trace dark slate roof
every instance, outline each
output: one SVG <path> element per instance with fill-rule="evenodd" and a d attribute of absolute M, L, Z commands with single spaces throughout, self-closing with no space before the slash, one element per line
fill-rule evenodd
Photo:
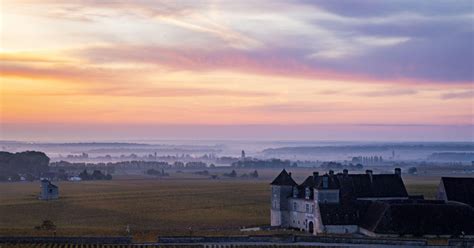
<path fill-rule="evenodd" d="M 318 188 L 322 180 L 322 177 L 320 176 L 308 176 L 302 184 L 298 185 L 298 198 L 305 198 L 305 194 L 306 188 L 310 188 L 310 199 L 314 199 L 314 193 L 313 189 L 316 188 Z"/>
<path fill-rule="evenodd" d="M 322 189 L 340 189 L 340 181 L 337 177 L 336 175 L 330 175 L 327 174 L 320 176 L 318 181 L 316 185 L 317 190 Z M 326 177 L 328 178 L 328 183 L 327 187 L 324 187 L 324 183 L 323 185 L 324 179 L 322 179 Z"/>
<path fill-rule="evenodd" d="M 316 181 L 315 181 L 313 176 L 308 176 L 310 177 L 307 177 L 303 183 L 299 185 L 299 187 L 304 188 L 308 187 L 313 188 L 316 186 L 320 179 L 320 177 L 318 177 L 317 176 Z"/>
<path fill-rule="evenodd" d="M 353 204 L 346 204 L 324 203 L 320 203 L 319 206 L 321 218 L 324 225 L 357 225 L 359 222 L 360 212 L 359 210 L 360 206 Z"/>
<path fill-rule="evenodd" d="M 451 201 L 455 201 L 465 203 L 474 207 L 474 178 L 462 178 L 446 177 L 442 177 L 441 179 L 443 183 L 446 192 L 447 200 Z"/>
<path fill-rule="evenodd" d="M 281 173 L 272 181 L 271 185 L 283 185 L 292 186 L 296 186 L 297 184 L 291 177 L 284 168 Z"/>
<path fill-rule="evenodd" d="M 393 174 L 380 174 L 372 176 L 373 180 L 370 191 L 369 197 L 409 197 L 403 181 L 399 175 Z M 360 197 L 365 197 L 363 196 L 357 196 Z"/>
<path fill-rule="evenodd" d="M 372 174 L 372 180 L 369 174 L 349 174 L 345 175 L 340 173 L 338 174 L 328 175 L 328 174 L 317 176 L 316 181 L 313 176 L 309 176 L 303 183 L 298 186 L 299 192 L 298 197 L 304 197 L 304 190 L 306 187 L 315 188 L 320 190 L 323 189 L 323 177 L 328 177 L 328 189 L 340 189 L 341 202 L 347 202 L 356 200 L 358 198 L 377 198 L 400 197 L 409 197 L 403 181 L 401 177 L 395 174 Z"/>
<path fill-rule="evenodd" d="M 378 234 L 389 234 L 404 235 L 408 234 L 415 235 L 459 235 L 463 232 L 467 235 L 474 235 L 474 208 L 464 204 L 454 203 L 446 203 L 439 201 L 432 201 L 422 200 L 420 201 L 380 201 L 372 202 L 361 219 L 360 226 L 368 230 Z"/>
<path fill-rule="evenodd" d="M 375 197 L 379 198 L 388 197 L 409 197 L 402 179 L 398 175 L 392 174 L 376 174 L 372 175 L 372 181 L 370 175 L 366 174 L 359 174 L 357 175 L 349 175 L 345 177 L 341 175 L 340 176 L 343 183 L 343 188 L 347 190 L 351 190 L 351 192 L 355 198 Z"/>

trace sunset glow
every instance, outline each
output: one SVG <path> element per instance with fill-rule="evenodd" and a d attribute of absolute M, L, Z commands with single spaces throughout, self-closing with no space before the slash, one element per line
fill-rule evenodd
<path fill-rule="evenodd" d="M 473 140 L 474 107 L 473 70 L 474 65 L 473 10 L 471 1 L 426 5 L 410 1 L 378 3 L 366 8 L 320 1 L 221 1 L 112 1 L 17 1 L 1 0 L 1 31 L 0 55 L 1 61 L 0 139 L 40 139 L 65 138 L 64 130 L 74 132 L 73 139 L 105 138 L 109 139 L 138 134 L 139 138 L 183 138 L 183 130 L 201 126 L 255 126 L 252 135 L 266 130 L 268 126 L 311 126 L 311 139 L 355 139 L 362 126 L 390 127 L 368 135 L 367 139 L 389 138 L 409 130 L 422 140 L 423 132 L 436 133 L 437 128 L 445 130 L 444 134 L 437 133 L 431 139 Z M 211 128 L 204 133 L 210 138 L 250 138 L 245 128 L 228 136 L 213 133 Z M 161 126 L 183 127 L 168 134 L 155 130 Z M 204 138 L 198 127 L 190 137 Z M 292 139 L 291 135 L 281 136 L 276 132 L 274 138 Z M 334 136 L 317 133 L 318 127 L 321 132 L 331 130 Z M 343 134 L 336 135 L 343 127 L 347 127 Z M 268 133 L 262 138 L 273 138 Z M 300 132 L 295 138 L 304 137 Z"/>

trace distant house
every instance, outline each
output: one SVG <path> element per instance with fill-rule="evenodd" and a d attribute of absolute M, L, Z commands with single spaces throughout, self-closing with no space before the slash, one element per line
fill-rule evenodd
<path fill-rule="evenodd" d="M 43 179 L 42 181 L 41 179 L 41 193 L 39 199 L 42 200 L 51 200 L 58 199 L 59 195 L 59 193 L 58 186 L 57 186 L 53 184 L 48 180 L 47 179 Z"/>
<path fill-rule="evenodd" d="M 82 178 L 78 176 L 72 176 L 67 179 L 70 181 L 82 181 Z"/>
<path fill-rule="evenodd" d="M 466 178 L 446 177 L 442 177 L 438 188 L 438 192 L 437 199 L 445 201 L 454 201 L 464 203 L 474 207 L 474 178 Z"/>
<path fill-rule="evenodd" d="M 375 237 L 413 235 L 418 236 L 441 235 L 456 236 L 463 235 L 474 236 L 474 208 L 465 204 L 435 200 L 424 200 L 422 196 L 412 196 L 408 194 L 401 176 L 401 171 L 398 167 L 393 174 L 373 174 L 371 170 L 367 170 L 365 174 L 349 174 L 347 170 L 336 174 L 332 170 L 322 176 L 315 172 L 299 185 L 292 179 L 291 174 L 284 170 L 277 176 L 271 184 L 272 191 L 271 204 L 271 225 L 277 227 L 300 230 L 317 235 L 326 233 L 341 234 L 362 234 Z"/>

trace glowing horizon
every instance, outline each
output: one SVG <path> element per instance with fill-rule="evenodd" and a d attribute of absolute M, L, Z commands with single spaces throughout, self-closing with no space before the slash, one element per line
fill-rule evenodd
<path fill-rule="evenodd" d="M 254 126 L 253 135 L 270 127 L 286 126 L 288 129 L 275 129 L 275 137 L 323 139 L 354 139 L 361 137 L 354 132 L 363 132 L 370 138 L 396 138 L 406 132 L 421 140 L 460 140 L 473 141 L 474 137 L 474 66 L 473 9 L 470 1 L 437 1 L 418 3 L 402 0 L 385 3 L 369 1 L 353 6 L 337 1 L 256 2 L 170 1 L 157 2 L 145 1 L 106 3 L 102 1 L 49 1 L 43 2 L 1 0 L 1 42 L 0 46 L 1 78 L 0 139 L 28 139 L 63 138 L 70 132 L 72 137 L 97 138 L 119 138 L 123 135 L 157 138 L 181 137 L 182 126 L 192 129 L 189 137 L 245 137 L 247 129 L 228 129 L 224 126 Z M 307 136 L 292 129 L 299 126 L 312 126 L 308 131 L 314 134 Z M 222 126 L 233 134 L 212 133 L 212 126 Z M 153 129 L 165 126 L 176 126 L 173 132 L 163 133 Z M 369 130 L 371 126 L 391 126 L 387 128 Z M 200 126 L 210 127 L 201 136 Z M 145 128 L 144 133 L 136 132 L 136 126 Z M 261 137 L 272 137 L 270 132 Z M 289 132 L 283 136 L 277 132 Z M 324 135 L 325 130 L 333 136 Z"/>

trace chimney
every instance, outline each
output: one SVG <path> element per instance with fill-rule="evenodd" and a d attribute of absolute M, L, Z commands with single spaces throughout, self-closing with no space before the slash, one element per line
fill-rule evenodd
<path fill-rule="evenodd" d="M 288 174 L 291 179 L 292 174 L 290 171 Z"/>
<path fill-rule="evenodd" d="M 348 170 L 346 169 L 343 170 L 343 175 L 346 176 L 348 175 Z"/>
<path fill-rule="evenodd" d="M 369 175 L 370 182 L 372 183 L 373 179 L 373 171 L 371 170 L 366 170 L 366 174 Z"/>
<path fill-rule="evenodd" d="M 394 169 L 396 176 L 397 174 L 400 178 L 401 176 L 401 169 L 399 168 L 395 168 L 395 171 Z"/>
<path fill-rule="evenodd" d="M 319 172 L 313 172 L 313 178 L 317 178 L 319 176 Z"/>

